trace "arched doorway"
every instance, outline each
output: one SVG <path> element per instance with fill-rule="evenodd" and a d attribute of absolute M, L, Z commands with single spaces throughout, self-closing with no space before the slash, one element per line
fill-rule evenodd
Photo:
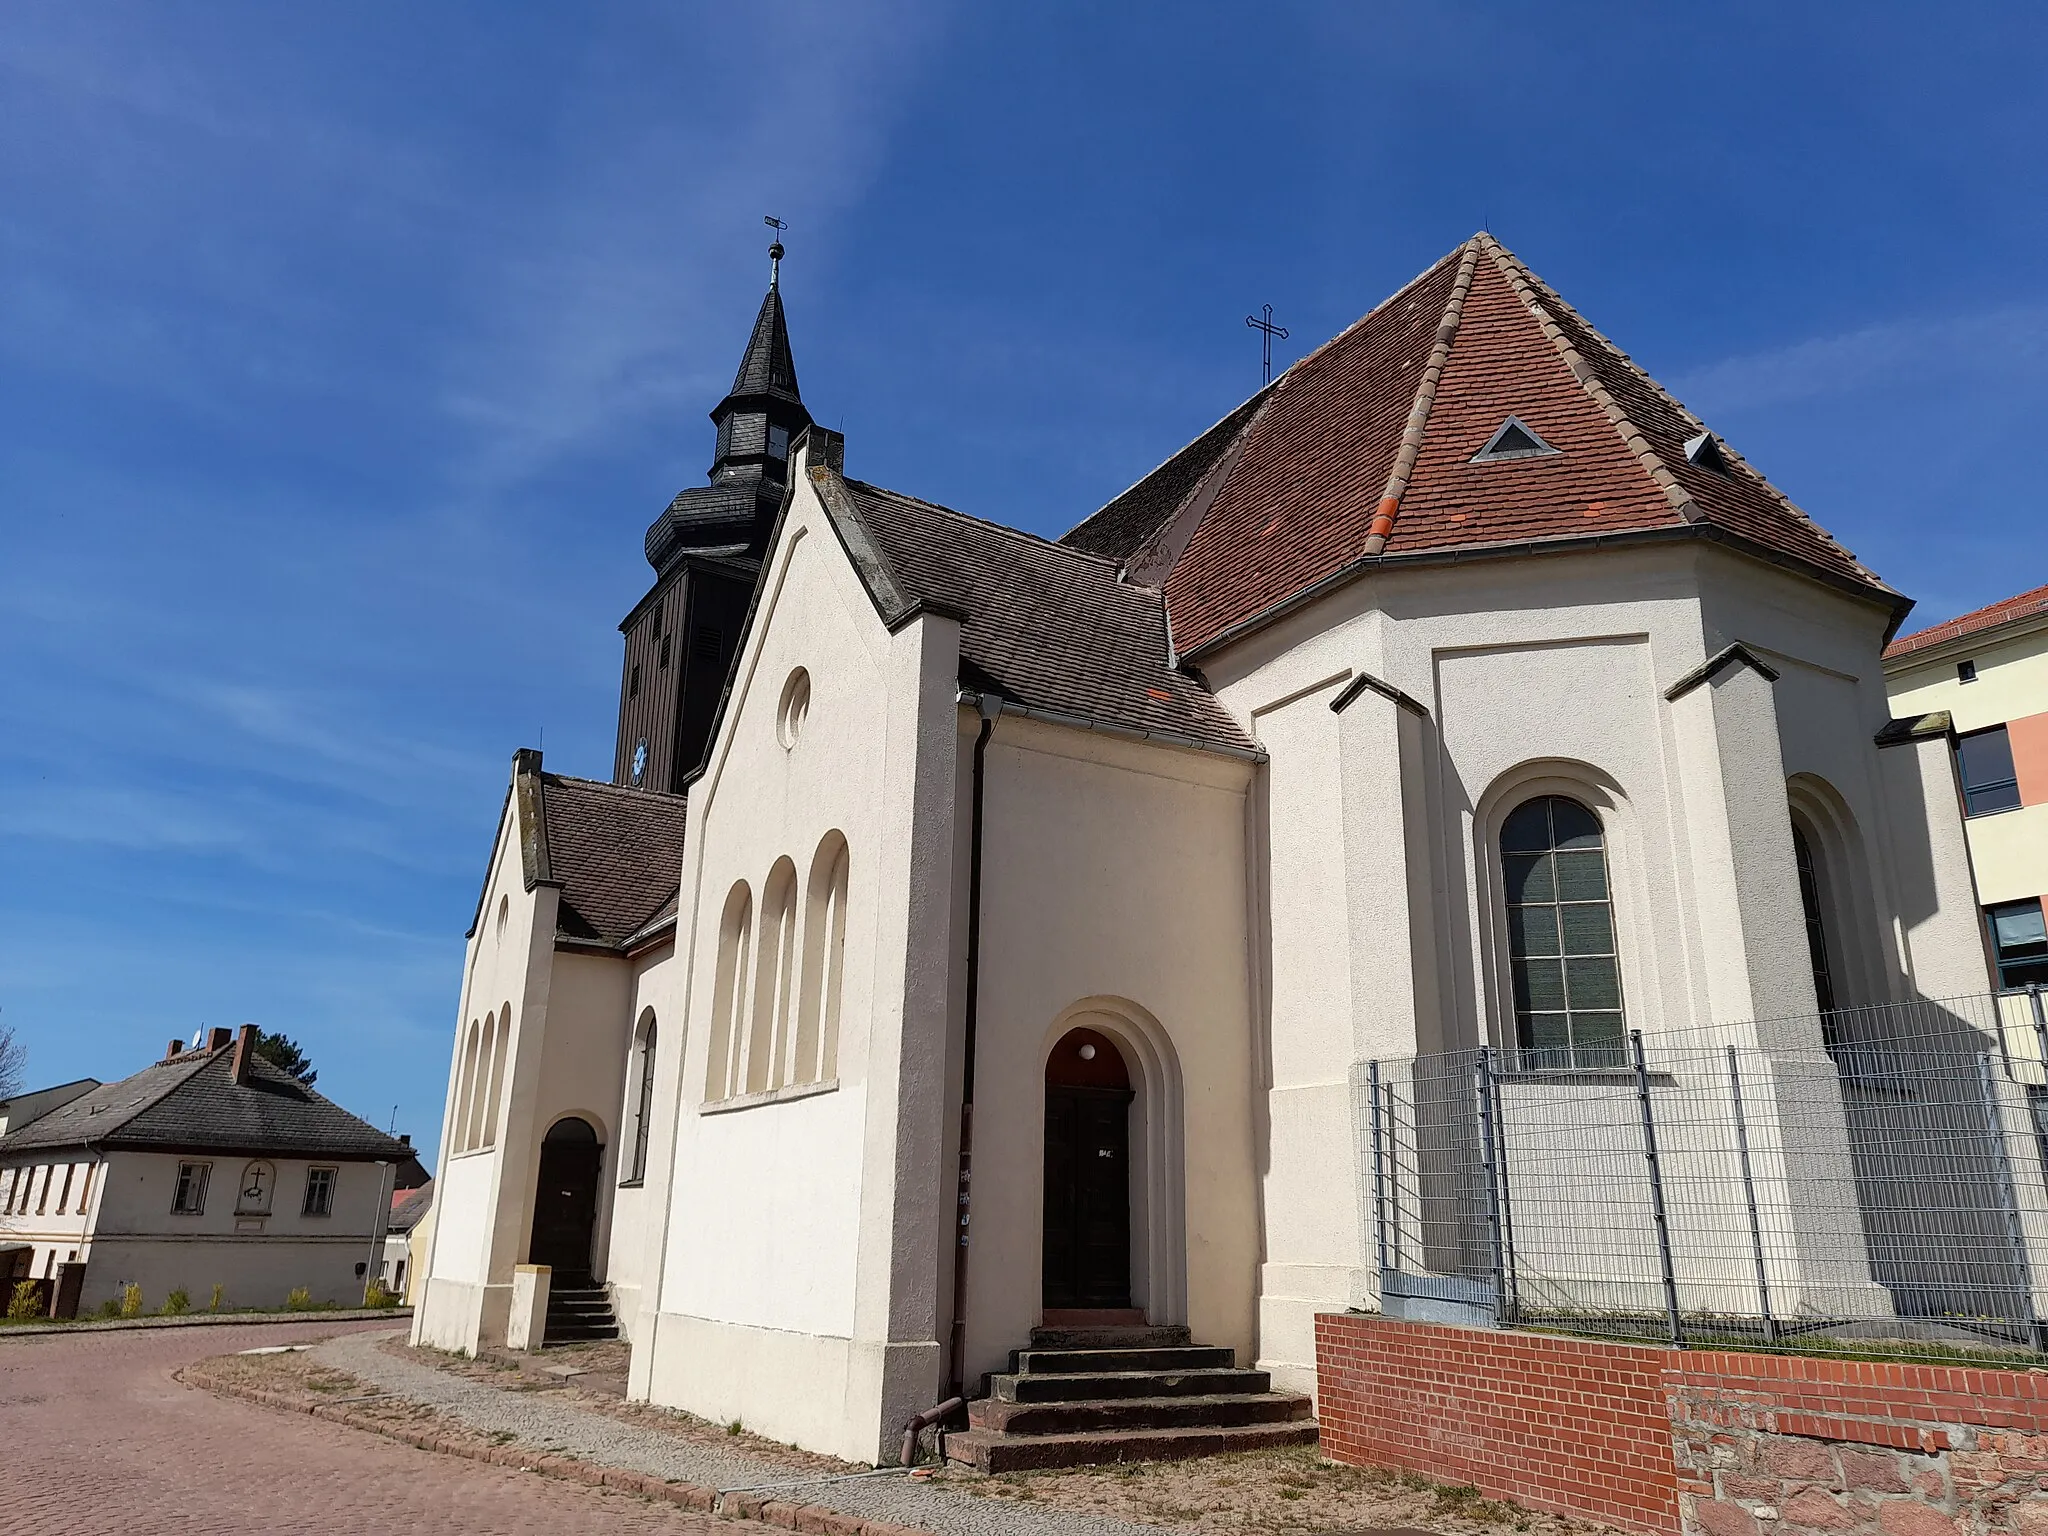
<path fill-rule="evenodd" d="M 1129 1119 L 1134 1096 L 1128 1064 L 1115 1042 L 1096 1030 L 1074 1028 L 1053 1047 L 1045 1070 L 1045 1112 L 1042 1306 L 1050 1323 L 1055 1312 L 1124 1311 L 1131 1308 L 1131 1186 Z"/>
<path fill-rule="evenodd" d="M 592 1272 L 591 1260 L 603 1150 L 597 1132 L 585 1119 L 573 1116 L 554 1123 L 542 1142 L 528 1262 L 552 1267 L 554 1287 L 588 1283 Z"/>

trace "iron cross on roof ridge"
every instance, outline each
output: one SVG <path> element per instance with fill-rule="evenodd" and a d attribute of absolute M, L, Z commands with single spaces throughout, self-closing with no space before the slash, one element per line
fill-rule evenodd
<path fill-rule="evenodd" d="M 1269 304 L 1262 305 L 1262 316 L 1247 315 L 1245 319 L 1246 326 L 1262 332 L 1262 362 L 1264 383 L 1271 383 L 1271 344 L 1275 335 L 1285 340 L 1290 335 L 1286 327 L 1272 324 L 1273 307 Z"/>

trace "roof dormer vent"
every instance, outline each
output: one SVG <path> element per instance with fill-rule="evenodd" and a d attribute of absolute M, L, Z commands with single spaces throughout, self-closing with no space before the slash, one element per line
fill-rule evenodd
<path fill-rule="evenodd" d="M 1686 441 L 1684 450 L 1687 461 L 1699 467 L 1725 473 L 1728 465 L 1717 438 L 1711 432 L 1704 431 Z"/>
<path fill-rule="evenodd" d="M 1476 463 L 1554 455 L 1559 452 L 1518 417 L 1510 415 L 1469 462 Z"/>

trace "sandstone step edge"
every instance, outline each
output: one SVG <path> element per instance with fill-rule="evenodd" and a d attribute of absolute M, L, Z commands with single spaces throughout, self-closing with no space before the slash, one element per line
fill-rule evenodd
<path fill-rule="evenodd" d="M 1320 1427 L 1313 1419 L 1265 1425 L 1081 1432 L 1067 1435 L 1009 1435 L 973 1429 L 945 1436 L 946 1458 L 991 1476 L 1007 1472 L 1145 1461 L 1186 1460 L 1211 1455 L 1316 1443 Z"/>

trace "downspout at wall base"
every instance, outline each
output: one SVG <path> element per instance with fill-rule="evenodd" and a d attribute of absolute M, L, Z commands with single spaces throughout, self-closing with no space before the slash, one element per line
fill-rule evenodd
<path fill-rule="evenodd" d="M 973 751 L 971 789 L 970 855 L 964 997 L 963 1062 L 959 1134 L 956 1227 L 948 1376 L 951 1398 L 964 1398 L 964 1384 L 971 1204 L 972 1125 L 975 1086 L 986 748 L 1004 704 L 1000 697 L 985 693 L 974 698 L 981 720 Z"/>

